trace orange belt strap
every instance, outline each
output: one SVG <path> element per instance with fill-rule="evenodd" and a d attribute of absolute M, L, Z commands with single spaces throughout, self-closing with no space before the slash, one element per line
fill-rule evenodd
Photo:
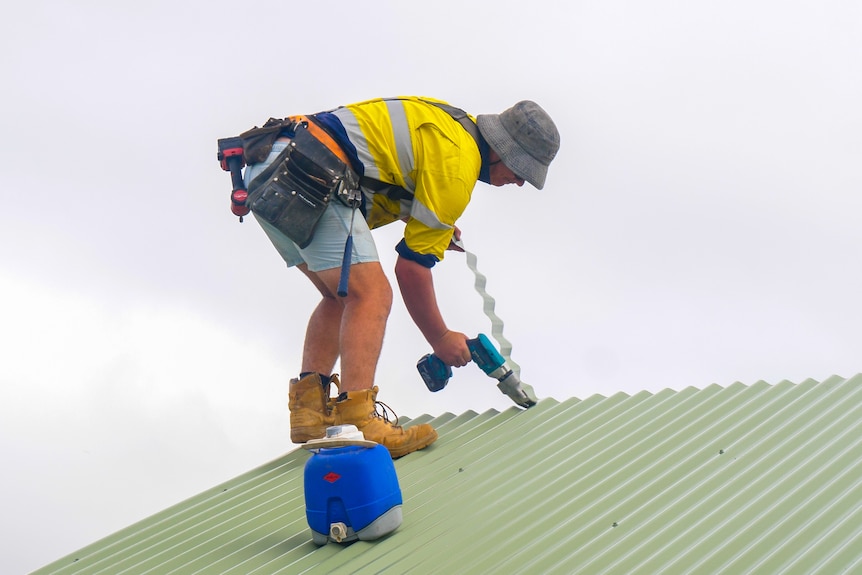
<path fill-rule="evenodd" d="M 341 160 L 350 167 L 351 162 L 348 157 L 338 144 L 327 132 L 306 116 L 302 115 L 288 117 L 290 121 L 301 123 L 307 127 L 308 132 L 322 143 Z"/>

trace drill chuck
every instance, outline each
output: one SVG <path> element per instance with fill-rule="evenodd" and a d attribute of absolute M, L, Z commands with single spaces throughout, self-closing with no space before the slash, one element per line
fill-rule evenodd
<path fill-rule="evenodd" d="M 513 371 L 505 364 L 495 369 L 486 372 L 487 375 L 499 381 L 502 381 L 508 377 L 509 375 L 513 375 Z"/>
<path fill-rule="evenodd" d="M 503 393 L 507 395 L 517 404 L 522 407 L 527 408 L 536 405 L 536 401 L 525 392 L 521 384 L 519 377 L 510 370 L 504 378 L 500 379 L 497 386 Z"/>

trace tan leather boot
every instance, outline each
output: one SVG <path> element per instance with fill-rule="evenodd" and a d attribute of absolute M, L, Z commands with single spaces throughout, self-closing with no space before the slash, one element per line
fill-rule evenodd
<path fill-rule="evenodd" d="M 438 435 L 434 428 L 428 424 L 419 424 L 406 429 L 389 422 L 388 418 L 377 413 L 376 408 L 376 397 L 379 389 L 376 386 L 368 390 L 346 392 L 340 394 L 333 408 L 333 415 L 336 421 L 335 425 L 351 424 L 356 426 L 364 435 L 366 439 L 382 444 L 388 449 L 392 458 L 397 458 L 428 446 L 436 440 Z"/>
<path fill-rule="evenodd" d="M 291 433 L 291 442 L 296 443 L 304 443 L 311 439 L 325 438 L 327 427 L 334 425 L 334 418 L 327 404 L 329 398 L 328 385 L 324 388 L 319 374 L 313 373 L 299 379 L 290 380 L 289 397 L 289 402 Z"/>

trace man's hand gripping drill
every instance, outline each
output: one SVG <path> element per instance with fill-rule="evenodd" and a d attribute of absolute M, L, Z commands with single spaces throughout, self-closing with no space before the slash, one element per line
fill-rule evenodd
<path fill-rule="evenodd" d="M 473 361 L 489 376 L 498 380 L 498 388 L 520 406 L 526 408 L 536 405 L 536 400 L 530 397 L 522 387 L 520 379 L 508 366 L 505 360 L 491 342 L 485 334 L 479 334 L 477 338 L 466 340 Z M 429 390 L 433 392 L 439 391 L 445 388 L 453 374 L 452 369 L 434 354 L 425 354 L 417 364 L 417 368 Z"/>

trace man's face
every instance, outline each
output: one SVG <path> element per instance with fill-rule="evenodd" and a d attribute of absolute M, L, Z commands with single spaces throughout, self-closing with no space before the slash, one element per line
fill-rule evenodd
<path fill-rule="evenodd" d="M 489 181 L 492 186 L 502 186 L 508 184 L 517 184 L 520 188 L 526 181 L 517 175 L 506 166 L 494 150 L 489 150 Z"/>

